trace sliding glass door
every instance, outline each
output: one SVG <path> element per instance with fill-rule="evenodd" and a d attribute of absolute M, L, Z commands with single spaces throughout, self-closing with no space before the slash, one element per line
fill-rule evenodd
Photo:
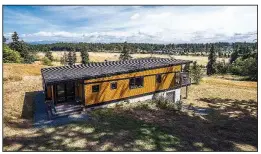
<path fill-rule="evenodd" d="M 56 85 L 56 102 L 59 103 L 65 102 L 67 101 L 71 101 L 75 100 L 75 82 L 68 82 L 64 83 L 61 83 Z"/>

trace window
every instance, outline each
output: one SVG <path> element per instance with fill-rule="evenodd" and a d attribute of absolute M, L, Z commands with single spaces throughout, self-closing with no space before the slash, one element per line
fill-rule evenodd
<path fill-rule="evenodd" d="M 117 89 L 117 82 L 112 82 L 111 85 L 111 89 Z"/>
<path fill-rule="evenodd" d="M 157 74 L 156 77 L 156 81 L 157 83 L 161 83 L 162 81 L 162 79 L 161 74 Z"/>
<path fill-rule="evenodd" d="M 99 92 L 99 85 L 94 85 L 93 84 L 92 89 L 93 94 L 95 92 Z"/>
<path fill-rule="evenodd" d="M 130 89 L 138 88 L 143 87 L 144 82 L 144 78 L 142 77 L 134 77 L 136 78 L 131 78 L 129 81 L 129 85 Z"/>
<path fill-rule="evenodd" d="M 180 72 L 175 72 L 175 82 L 174 86 L 177 87 L 181 85 L 181 79 Z"/>

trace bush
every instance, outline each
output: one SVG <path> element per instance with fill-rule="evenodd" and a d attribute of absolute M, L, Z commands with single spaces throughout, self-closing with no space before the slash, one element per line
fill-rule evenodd
<path fill-rule="evenodd" d="M 37 60 L 37 59 L 36 55 L 35 55 L 31 53 L 30 53 L 24 57 L 24 61 L 22 62 L 29 64 L 30 64 Z"/>
<path fill-rule="evenodd" d="M 252 57 L 245 59 L 243 60 L 241 57 L 237 59 L 236 60 L 229 68 L 229 70 L 232 74 L 244 76 L 250 76 L 248 77 L 252 80 L 257 80 L 258 74 L 257 63 L 257 59 Z"/>
<path fill-rule="evenodd" d="M 191 77 L 193 81 L 195 84 L 199 84 L 199 83 L 201 80 L 203 75 L 201 66 L 196 64 L 198 63 L 195 61 L 190 69 L 190 71 Z"/>
<path fill-rule="evenodd" d="M 3 62 L 6 63 L 21 63 L 22 59 L 23 60 L 20 55 L 19 52 L 15 51 L 11 49 L 6 45 L 4 45 L 3 56 Z"/>
<path fill-rule="evenodd" d="M 178 101 L 174 103 L 175 102 L 170 102 L 164 99 L 165 98 L 159 98 L 161 99 L 156 99 L 158 100 L 154 103 L 156 103 L 156 107 L 160 108 L 161 109 L 173 110 L 178 111 L 176 110 L 181 110 L 183 102 L 182 101 Z"/>
<path fill-rule="evenodd" d="M 42 63 L 43 61 L 43 65 L 53 66 L 52 65 L 52 64 L 51 60 L 46 57 L 44 57 Z"/>
<path fill-rule="evenodd" d="M 225 61 L 223 58 L 222 62 L 217 62 L 216 65 L 216 73 L 220 74 L 224 74 L 228 73 L 229 68 L 229 64 L 225 63 Z"/>

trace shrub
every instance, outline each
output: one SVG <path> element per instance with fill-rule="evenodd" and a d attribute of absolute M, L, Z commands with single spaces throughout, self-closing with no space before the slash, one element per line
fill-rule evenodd
<path fill-rule="evenodd" d="M 243 60 L 241 57 L 237 59 L 236 60 L 229 68 L 229 70 L 232 74 L 246 76 L 250 76 L 248 77 L 252 80 L 257 80 L 258 73 L 257 64 L 257 59 L 252 57 L 245 59 Z"/>
<path fill-rule="evenodd" d="M 44 57 L 42 63 L 43 61 L 43 65 L 53 66 L 52 65 L 52 64 L 51 60 L 46 57 Z"/>
<path fill-rule="evenodd" d="M 220 74 L 224 74 L 228 73 L 229 68 L 229 64 L 225 63 L 225 61 L 223 58 L 222 62 L 217 62 L 216 65 L 216 73 Z"/>
<path fill-rule="evenodd" d="M 19 63 L 23 60 L 20 55 L 19 52 L 15 51 L 11 49 L 6 45 L 4 45 L 3 56 L 3 62 L 6 63 Z"/>
<path fill-rule="evenodd" d="M 203 75 L 201 66 L 196 64 L 198 63 L 196 62 L 197 61 L 193 62 L 193 64 L 190 70 L 190 72 L 192 79 L 195 84 L 199 84 L 199 83 L 201 80 Z"/>
<path fill-rule="evenodd" d="M 156 106 L 157 107 L 161 109 L 173 110 L 177 111 L 175 110 L 181 110 L 183 102 L 182 101 L 178 101 L 174 103 L 175 102 L 170 102 L 164 99 L 165 98 L 160 98 L 159 100 L 158 98 L 156 102 L 155 100 Z"/>
<path fill-rule="evenodd" d="M 30 53 L 28 54 L 24 57 L 24 61 L 22 62 L 30 64 L 37 60 L 37 58 L 35 54 Z"/>

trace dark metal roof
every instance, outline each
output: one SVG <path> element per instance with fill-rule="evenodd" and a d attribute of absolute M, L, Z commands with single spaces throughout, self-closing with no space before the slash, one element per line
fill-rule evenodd
<path fill-rule="evenodd" d="M 96 62 L 92 62 L 85 65 L 85 64 L 76 65 L 68 66 L 55 67 L 43 68 L 41 70 L 42 76 L 45 83 L 45 84 L 49 84 L 57 82 L 67 81 L 70 80 L 89 79 L 108 76 L 114 75 L 134 72 L 164 67 L 176 65 L 181 64 L 189 63 L 192 61 L 175 59 L 163 58 L 140 58 L 138 59 L 134 59 L 122 61 L 116 61 Z"/>

